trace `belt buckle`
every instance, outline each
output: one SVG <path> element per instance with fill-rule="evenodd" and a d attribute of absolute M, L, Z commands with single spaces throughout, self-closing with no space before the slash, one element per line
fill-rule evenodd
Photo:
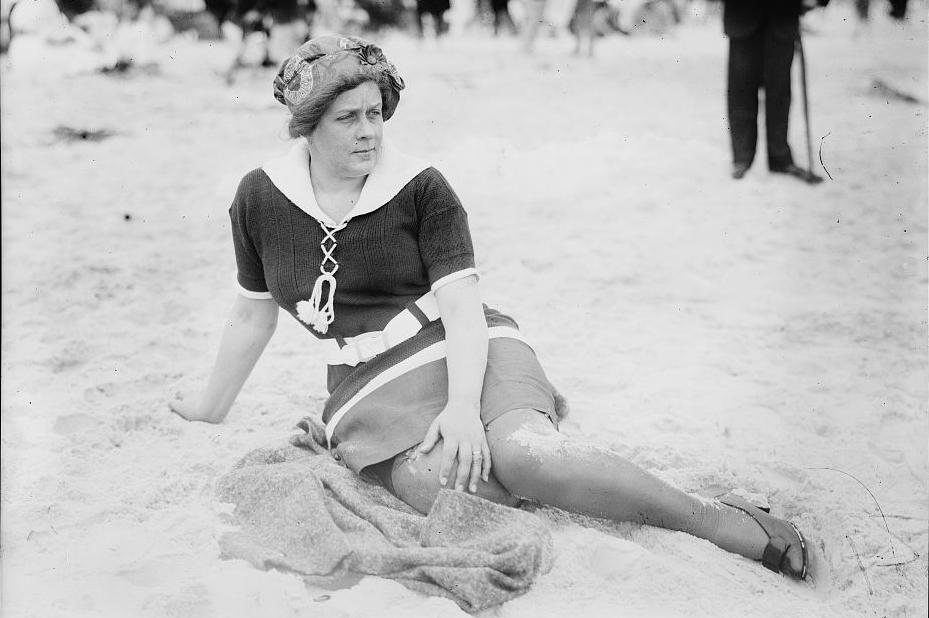
<path fill-rule="evenodd" d="M 366 362 L 386 350 L 383 333 L 372 333 L 353 339 L 352 344 L 360 362 Z"/>

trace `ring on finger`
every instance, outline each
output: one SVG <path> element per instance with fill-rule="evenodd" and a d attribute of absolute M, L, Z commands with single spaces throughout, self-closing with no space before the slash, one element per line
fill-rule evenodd
<path fill-rule="evenodd" d="M 477 451 L 472 451 L 472 457 L 479 458 L 483 457 L 481 451 L 475 450 Z"/>

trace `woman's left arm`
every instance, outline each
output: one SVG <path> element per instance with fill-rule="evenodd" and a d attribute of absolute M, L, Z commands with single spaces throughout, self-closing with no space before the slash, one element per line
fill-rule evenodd
<path fill-rule="evenodd" d="M 457 457 L 456 489 L 461 490 L 467 485 L 471 492 L 476 492 L 479 478 L 488 481 L 491 465 L 490 453 L 480 415 L 480 404 L 487 359 L 488 336 L 486 323 L 478 288 L 477 277 L 472 275 L 444 285 L 435 291 L 439 309 L 446 335 L 448 378 L 448 403 L 431 425 L 418 451 L 424 453 L 429 452 L 441 438 L 443 442 L 443 456 L 440 471 L 440 482 L 444 487 Z"/>

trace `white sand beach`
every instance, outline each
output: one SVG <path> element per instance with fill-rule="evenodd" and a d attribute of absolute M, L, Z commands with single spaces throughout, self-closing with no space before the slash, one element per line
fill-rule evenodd
<path fill-rule="evenodd" d="M 913 18 L 901 25 L 875 8 L 871 34 L 855 37 L 851 6 L 842 2 L 806 19 L 814 161 L 825 182 L 814 187 L 767 173 L 762 135 L 755 165 L 743 181 L 731 180 L 725 101 L 726 42 L 719 21 L 689 21 L 664 37 L 617 36 L 601 40 L 594 59 L 572 56 L 569 38 L 543 39 L 532 57 L 520 53 L 518 40 L 455 32 L 439 45 L 389 33 L 380 42 L 409 85 L 385 133 L 400 149 L 430 160 L 449 178 L 469 212 L 485 302 L 515 317 L 572 409 L 563 431 L 613 449 L 686 491 L 738 488 L 766 497 L 775 514 L 796 521 L 825 556 L 816 584 L 794 582 L 692 536 L 651 527 L 599 521 L 542 508 L 556 545 L 555 565 L 528 594 L 479 615 L 500 618 L 684 616 L 913 617 L 927 615 L 929 520 L 927 313 L 927 4 L 911 1 Z M 392 581 L 370 577 L 339 591 L 306 586 L 299 577 L 221 558 L 218 541 L 228 507 L 214 497 L 215 481 L 252 448 L 285 444 L 300 417 L 319 412 L 326 395 L 323 362 L 311 336 L 287 315 L 224 424 L 189 424 L 167 410 L 172 395 L 204 385 L 234 294 L 234 263 L 227 211 L 240 176 L 286 149 L 286 110 L 272 98 L 273 69 L 247 69 L 228 87 L 218 73 L 233 54 L 228 44 L 177 37 L 160 49 L 160 73 L 62 75 L 56 68 L 2 67 L 2 617 L 466 617 L 450 600 L 421 596 Z M 803 118 L 796 87 L 790 137 L 798 164 L 807 165 Z M 60 127 L 114 132 L 106 139 L 65 140 Z M 921 100 L 905 102 L 874 80 Z"/>

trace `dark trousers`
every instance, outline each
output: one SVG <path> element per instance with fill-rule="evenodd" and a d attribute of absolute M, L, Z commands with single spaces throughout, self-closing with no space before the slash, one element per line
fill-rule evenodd
<path fill-rule="evenodd" d="M 502 27 L 507 27 L 513 35 L 518 33 L 516 26 L 508 10 L 508 4 L 509 0 L 491 0 L 491 6 L 494 14 L 493 25 L 493 31 L 496 36 Z"/>
<path fill-rule="evenodd" d="M 857 15 L 860 21 L 868 21 L 869 17 L 870 7 L 870 0 L 855 0 L 855 7 Z"/>
<path fill-rule="evenodd" d="M 767 157 L 769 169 L 781 169 L 793 162 L 788 142 L 788 121 L 791 99 L 791 69 L 794 53 L 794 41 L 777 37 L 766 23 L 762 23 L 752 34 L 744 38 L 730 38 L 727 101 L 734 164 L 751 165 L 754 159 L 757 141 L 758 93 L 760 88 L 764 88 Z"/>
<path fill-rule="evenodd" d="M 889 14 L 893 17 L 901 20 L 906 17 L 908 0 L 890 0 L 891 9 Z"/>
<path fill-rule="evenodd" d="M 432 15 L 434 24 L 436 37 L 441 36 L 446 33 L 448 29 L 448 25 L 444 18 L 444 11 L 428 9 L 421 9 L 417 8 L 417 30 L 420 37 L 424 37 L 424 17 L 427 13 Z"/>

